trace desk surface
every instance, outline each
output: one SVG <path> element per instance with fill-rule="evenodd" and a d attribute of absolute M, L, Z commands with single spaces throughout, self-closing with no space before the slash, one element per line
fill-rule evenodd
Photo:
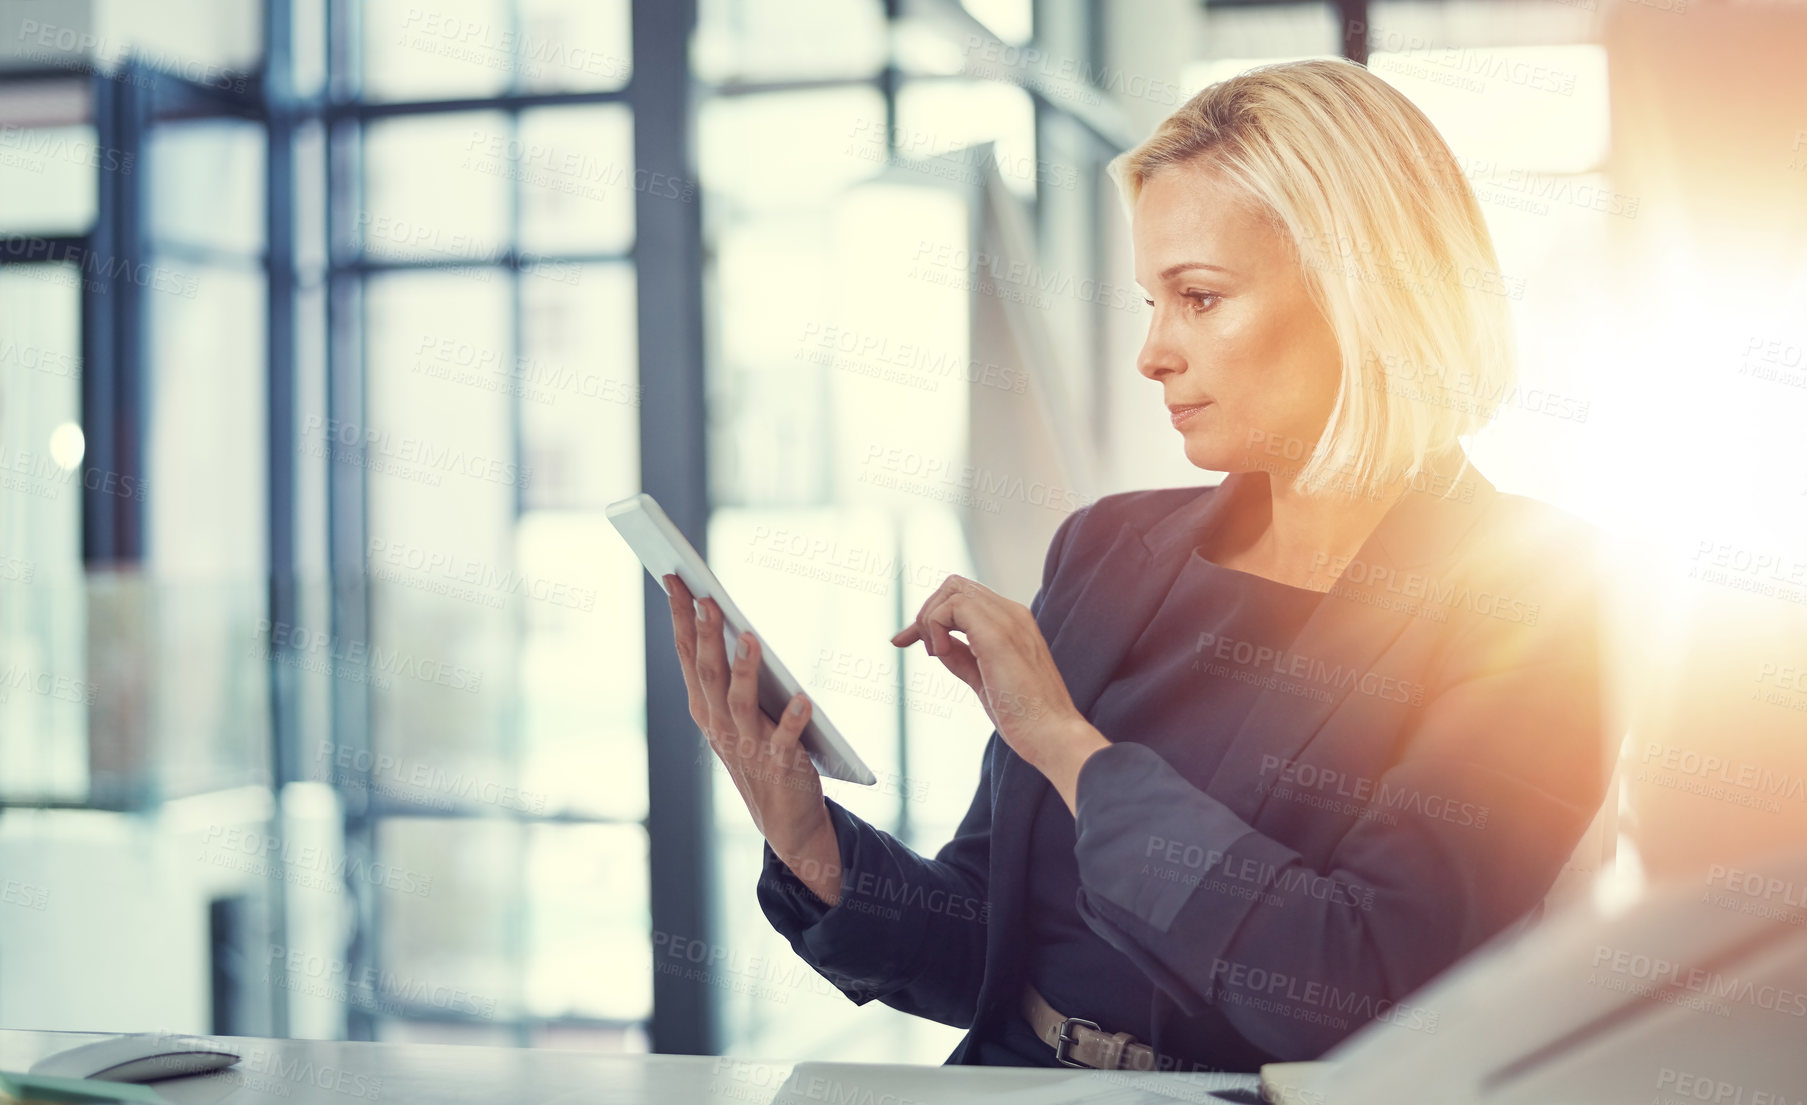
<path fill-rule="evenodd" d="M 1082 1101 L 1102 1105 L 1156 1105 L 1177 1100 L 1212 1103 L 1256 1099 L 1233 1092 L 1254 1090 L 1254 1076 L 792 1062 L 663 1055 L 617 1055 L 563 1050 L 216 1037 L 242 1057 L 235 1067 L 209 1075 L 156 1082 L 152 1088 L 175 1105 L 246 1105 L 253 1102 L 283 1102 L 289 1105 L 357 1105 L 361 1102 L 509 1105 L 709 1105 L 808 1105 L 932 1105 L 982 1101 L 989 1105 L 1052 1105 Z M 0 1030 L 0 1069 L 23 1071 L 42 1056 L 103 1037 L 97 1034 Z"/>

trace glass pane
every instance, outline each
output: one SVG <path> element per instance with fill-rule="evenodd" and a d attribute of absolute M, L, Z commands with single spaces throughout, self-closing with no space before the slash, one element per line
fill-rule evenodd
<path fill-rule="evenodd" d="M 810 338 L 809 352 L 815 363 L 831 365 L 827 394 L 834 455 L 821 463 L 834 480 L 833 501 L 909 512 L 927 505 L 948 504 L 995 513 L 995 497 L 975 491 L 998 474 L 967 468 L 973 385 L 991 383 L 1011 397 L 1023 379 L 1015 365 L 975 362 L 970 322 L 976 266 L 968 249 L 969 217 L 963 198 L 942 190 L 874 183 L 851 190 L 838 206 L 831 272 L 845 293 L 836 300 L 831 330 Z M 1005 404 L 1007 414 L 1026 410 L 1019 404 Z"/>
<path fill-rule="evenodd" d="M 1037 263 L 1044 269 L 1078 281 L 1103 274 L 1106 264 L 1100 241 L 1121 223 L 1116 189 L 1103 172 L 1101 152 L 1093 139 L 1072 117 L 1051 113 L 1044 118 L 1038 141 L 1038 222 Z M 1089 397 L 1095 394 L 1096 354 L 1101 318 L 1111 311 L 1110 296 L 1101 294 L 1091 297 L 1099 302 L 1081 300 L 1040 312 L 1055 347 L 1073 352 L 1055 363 L 1069 373 L 1064 381 L 1070 396 Z M 1074 233 L 1072 228 L 1091 226 L 1095 220 L 1106 222 L 1097 233 Z M 1003 167 L 1009 181 L 1014 167 Z"/>
<path fill-rule="evenodd" d="M 429 5 L 409 0 L 367 0 L 363 5 L 363 72 L 365 97 L 374 100 L 397 100 L 492 96 L 508 89 L 521 60 L 514 49 L 517 38 L 510 25 L 506 0 L 439 0 Z"/>
<path fill-rule="evenodd" d="M 85 798 L 88 785 L 86 627 L 81 556 L 80 334 L 79 275 L 71 266 L 7 266 L 0 269 L 0 670 L 8 675 L 0 685 L 0 799 L 58 798 L 73 801 Z"/>
<path fill-rule="evenodd" d="M 51 235 L 76 235 L 88 232 L 96 216 L 97 176 L 100 171 L 132 172 L 136 166 L 129 156 L 99 145 L 93 126 L 26 128 L 8 126 L 0 129 L 0 232 Z M 7 261 L 25 260 L 18 244 L 9 244 L 4 255 Z"/>
<path fill-rule="evenodd" d="M 151 406 L 145 470 L 150 564 L 162 577 L 252 580 L 261 577 L 266 563 L 265 530 L 266 482 L 264 417 L 265 283 L 262 273 L 212 267 L 185 272 L 194 295 L 153 295 L 148 297 L 150 338 L 149 371 L 157 402 Z"/>
<path fill-rule="evenodd" d="M 378 940 L 377 1011 L 393 1016 L 404 1015 L 408 1006 L 427 1006 L 429 1012 L 469 1017 L 479 1022 L 511 1019 L 520 1013 L 521 971 L 521 886 L 531 854 L 525 827 L 508 819 L 452 820 L 405 818 L 379 821 L 375 847 L 383 878 L 377 888 L 381 929 Z"/>
<path fill-rule="evenodd" d="M 449 115 L 381 120 L 368 125 L 365 146 L 365 209 L 358 214 L 358 236 L 370 258 L 428 258 L 457 261 L 482 260 L 505 248 L 508 241 L 508 165 L 501 155 L 509 147 L 506 120 L 498 113 L 457 113 Z"/>
<path fill-rule="evenodd" d="M 882 95 L 867 87 L 704 100 L 699 110 L 698 130 L 700 173 L 711 202 L 731 209 L 745 205 L 811 207 L 841 191 L 849 183 L 876 174 L 884 165 L 862 157 L 866 134 L 876 125 L 882 130 L 885 115 Z"/>
<path fill-rule="evenodd" d="M 832 346 L 841 332 L 836 315 L 832 231 L 818 213 L 746 220 L 724 228 L 717 239 L 715 284 L 722 337 L 711 371 L 712 492 L 718 505 L 810 505 L 826 501 L 831 485 L 827 405 Z M 829 342 L 826 358 L 818 343 Z"/>
<path fill-rule="evenodd" d="M 598 90 L 622 87 L 632 73 L 629 0 L 519 0 L 521 31 L 518 68 L 523 87 L 532 90 Z"/>
<path fill-rule="evenodd" d="M 260 778 L 266 756 L 268 655 L 273 630 L 267 619 L 267 479 L 265 418 L 265 280 L 260 272 L 213 267 L 192 270 L 194 296 L 150 295 L 149 306 L 151 414 L 146 443 L 144 483 L 148 563 L 154 582 L 154 638 L 140 642 L 147 656 L 166 658 L 172 669 L 148 683 L 164 790 L 169 794 L 188 794 Z"/>
<path fill-rule="evenodd" d="M 524 753 L 522 789 L 538 812 L 564 811 L 625 820 L 642 820 L 647 810 L 644 692 L 644 570 L 602 513 L 534 511 L 522 516 L 517 543 L 522 590 L 533 598 L 526 605 L 520 682 Z"/>
<path fill-rule="evenodd" d="M 266 146 L 263 127 L 243 120 L 207 120 L 196 122 L 171 122 L 152 127 L 147 141 L 149 229 L 153 242 L 199 246 L 251 255 L 263 249 L 265 238 L 264 185 Z"/>
<path fill-rule="evenodd" d="M 636 329 L 636 291 L 632 266 L 549 264 L 538 267 L 522 281 L 522 356 L 507 384 L 520 396 L 525 457 L 534 474 L 523 495 L 528 507 L 601 507 L 639 490 L 639 393 Z"/>
<path fill-rule="evenodd" d="M 645 830 L 638 825 L 529 826 L 526 877 L 530 913 L 527 926 L 526 1012 L 534 1017 L 585 1016 L 614 1019 L 642 1019 L 651 1015 L 653 963 L 649 903 L 648 847 Z"/>
<path fill-rule="evenodd" d="M 489 804 L 505 810 L 519 806 L 510 740 L 517 618 L 511 543 L 516 497 L 528 476 L 515 459 L 509 400 L 505 392 L 468 385 L 473 366 L 502 362 L 512 344 L 507 283 L 456 270 L 443 273 L 393 275 L 370 280 L 367 292 L 369 425 L 316 427 L 303 444 L 316 450 L 329 445 L 334 463 L 363 464 L 369 485 L 368 564 L 372 588 L 371 677 L 376 713 L 375 747 L 392 759 L 387 784 L 392 798 L 428 806 Z"/>
<path fill-rule="evenodd" d="M 866 76 L 876 73 L 884 63 L 887 43 L 884 10 L 881 0 L 701 0 L 692 51 L 693 65 L 699 77 L 708 82 L 838 76 Z"/>
<path fill-rule="evenodd" d="M 102 34 L 87 62 L 99 61 L 109 72 L 128 56 L 150 66 L 212 88 L 243 93 L 249 83 L 244 75 L 258 70 L 263 56 L 263 6 L 226 0 L 193 0 L 178 4 L 120 4 L 63 7 L 71 11 L 93 11 Z"/>
<path fill-rule="evenodd" d="M 1039 179 L 1051 186 L 1070 181 L 1071 167 L 1058 172 L 1037 162 L 1033 101 L 1023 89 L 999 82 L 913 81 L 903 86 L 898 99 L 898 121 L 895 138 L 897 157 L 904 163 L 923 158 L 950 158 L 958 170 L 949 176 L 945 165 L 938 165 L 926 175 L 928 180 L 946 180 L 952 183 L 975 183 L 983 178 L 984 164 L 968 150 L 981 142 L 994 142 L 999 173 L 1007 186 L 1024 197 L 1034 197 Z M 884 126 L 882 114 L 863 131 L 868 155 L 884 158 Z"/>
<path fill-rule="evenodd" d="M 520 180 L 522 248 L 530 253 L 623 252 L 631 245 L 634 229 L 634 203 L 637 189 L 645 185 L 649 196 L 694 201 L 694 184 L 671 181 L 641 182 L 634 171 L 631 113 L 626 107 L 608 106 L 544 109 L 522 112 L 518 141 L 483 152 L 479 163 L 490 164 L 501 177 Z"/>
<path fill-rule="evenodd" d="M 523 280 L 523 356 L 513 384 L 519 392 L 525 455 L 533 473 L 516 544 L 520 570 L 538 601 L 528 604 L 522 690 L 529 790 L 550 794 L 553 808 L 575 808 L 601 815 L 637 819 L 645 812 L 642 602 L 642 570 L 597 509 L 639 489 L 639 438 L 633 271 L 630 266 L 558 266 L 570 278 Z"/>

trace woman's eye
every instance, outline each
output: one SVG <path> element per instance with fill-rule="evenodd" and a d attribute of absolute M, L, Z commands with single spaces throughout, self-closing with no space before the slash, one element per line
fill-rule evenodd
<path fill-rule="evenodd" d="M 1182 297 L 1191 301 L 1193 311 L 1198 312 L 1211 308 L 1221 297 L 1217 294 L 1208 292 L 1188 292 Z M 1143 303 L 1152 308 L 1155 304 L 1153 299 L 1144 297 Z"/>

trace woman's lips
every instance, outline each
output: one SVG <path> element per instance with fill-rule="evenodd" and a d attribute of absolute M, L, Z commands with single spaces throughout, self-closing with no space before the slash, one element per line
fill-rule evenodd
<path fill-rule="evenodd" d="M 1209 403 L 1192 405 L 1170 407 L 1170 416 L 1172 424 L 1177 428 L 1183 426 L 1195 415 L 1209 405 Z"/>

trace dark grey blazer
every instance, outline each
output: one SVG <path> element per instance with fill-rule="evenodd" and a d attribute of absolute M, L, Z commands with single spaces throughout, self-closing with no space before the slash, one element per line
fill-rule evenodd
<path fill-rule="evenodd" d="M 1156 1026 L 1186 1018 L 1189 1037 L 1211 1039 L 1209 1054 L 1181 1056 L 1187 1066 L 1250 1070 L 1264 1061 L 1312 1059 L 1370 1019 L 1385 1016 L 1434 1033 L 1438 1013 L 1400 999 L 1539 905 L 1597 809 L 1605 791 L 1594 544 L 1588 530 L 1562 511 L 1497 490 L 1469 466 L 1460 479 L 1409 492 L 1391 509 L 1305 625 L 1288 655 L 1239 657 L 1235 646 L 1201 642 L 1201 661 L 1239 666 L 1289 692 L 1264 694 L 1234 736 L 1209 786 L 1197 788 L 1130 733 L 1088 759 L 1077 786 L 1079 909 L 1086 922 L 1157 986 Z M 766 916 L 801 956 L 856 1003 L 873 1001 L 971 1030 L 948 1062 L 975 1062 L 973 1041 L 1017 1013 L 1024 972 L 1026 853 L 1037 804 L 1061 799 L 994 731 L 984 751 L 976 795 L 954 838 L 929 860 L 829 800 L 845 868 L 842 902 L 829 910 L 767 849 L 757 893 Z M 1087 713 L 1204 533 L 1267 476 L 1233 475 L 1217 488 L 1172 488 L 1109 495 L 1067 517 L 1052 541 L 1032 609 L 1075 704 Z"/>

